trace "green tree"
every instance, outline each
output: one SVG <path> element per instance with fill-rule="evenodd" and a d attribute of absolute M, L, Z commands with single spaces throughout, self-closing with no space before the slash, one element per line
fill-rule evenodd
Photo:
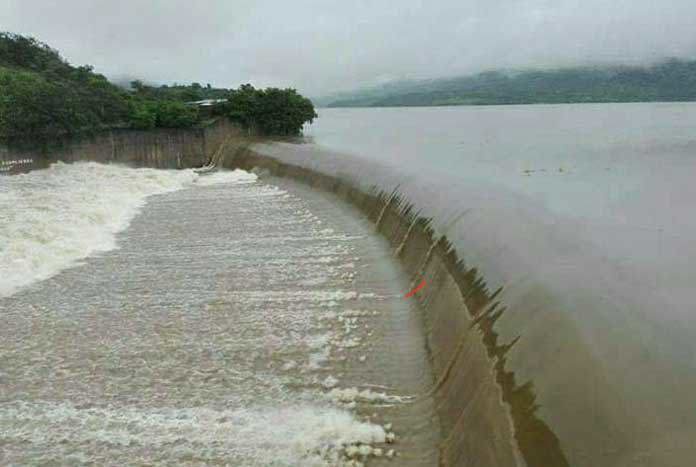
<path fill-rule="evenodd" d="M 43 139 L 74 131 L 87 122 L 90 118 L 81 114 L 76 106 L 76 97 L 71 90 L 57 83 L 52 83 L 35 73 L 4 69 L 0 69 L 0 87 L 3 91 L 0 95 L 0 138 L 6 141 L 12 141 L 33 138 Z"/>
<path fill-rule="evenodd" d="M 154 128 L 157 126 L 157 116 L 152 104 L 141 102 L 133 103 L 129 116 L 129 122 L 131 126 L 136 129 L 146 130 Z"/>
<path fill-rule="evenodd" d="M 158 127 L 165 128 L 184 128 L 192 126 L 199 122 L 198 110 L 196 107 L 190 106 L 178 101 L 165 101 L 134 99 L 131 103 L 131 109 L 129 115 L 129 122 L 131 127 L 144 130 Z"/>
<path fill-rule="evenodd" d="M 257 90 L 250 84 L 243 84 L 238 89 L 230 92 L 227 105 L 228 109 L 228 115 L 231 120 L 239 124 L 246 129 L 253 129 L 255 121 L 258 104 L 258 100 L 262 97 L 262 90 Z"/>
<path fill-rule="evenodd" d="M 265 135 L 288 136 L 296 136 L 300 134 L 305 123 L 312 123 L 317 116 L 312 102 L 298 93 L 293 89 L 268 88 L 264 90 L 256 89 L 251 84 L 245 84 L 230 93 L 227 105 L 229 118 L 247 129 Z"/>
<path fill-rule="evenodd" d="M 190 106 L 178 101 L 162 101 L 157 103 L 156 112 L 156 116 L 157 126 L 168 128 L 183 128 L 195 125 L 199 119 L 198 110 L 195 106 Z"/>
<path fill-rule="evenodd" d="M 94 130 L 123 121 L 128 115 L 128 105 L 125 93 L 101 75 L 94 73 L 91 66 L 73 67 L 62 59 L 56 51 L 34 39 L 8 33 L 0 33 L 0 122 L 0 138 L 6 141 L 19 140 L 42 140 L 60 135 Z"/>

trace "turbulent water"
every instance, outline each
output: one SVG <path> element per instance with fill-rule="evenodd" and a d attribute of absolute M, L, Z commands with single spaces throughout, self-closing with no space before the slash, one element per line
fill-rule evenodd
<path fill-rule="evenodd" d="M 80 163 L 0 179 L 0 291 L 0 465 L 178 465 L 321 466 L 375 464 L 397 456 L 401 465 L 436 465 L 437 424 L 429 400 L 412 398 L 426 393 L 432 382 L 418 314 L 402 296 L 407 284 L 396 268 L 388 249 L 350 209 L 338 206 L 335 201 L 292 185 L 280 187 L 259 180 L 251 173 L 238 171 L 199 176 L 191 171 L 162 171 Z"/>
<path fill-rule="evenodd" d="M 0 185 L 0 297 L 10 295 L 22 287 L 48 277 L 96 252 L 112 250 L 116 246 L 115 235 L 124 229 L 143 206 L 148 196 L 174 191 L 195 182 L 193 172 L 168 172 L 153 170 L 125 170 L 118 167 L 89 163 L 70 165 L 56 163 L 47 170 L 3 178 Z"/>
<path fill-rule="evenodd" d="M 0 180 L 0 464 L 122 464 L 339 465 L 357 461 L 378 465 L 395 453 L 397 465 L 437 465 L 438 426 L 430 399 L 417 397 L 433 386 L 419 316 L 402 297 L 408 286 L 385 245 L 353 211 L 311 190 L 242 172 L 222 172 L 203 178 L 190 171 L 156 171 L 84 163 L 64 165 Z M 500 299 L 507 310 L 495 324 L 502 343 L 517 340 L 505 362 L 520 384 L 533 383 L 539 416 L 556 435 L 571 464 L 619 467 L 690 465 L 695 455 L 696 412 L 689 409 L 696 389 L 695 249 L 696 104 L 665 104 L 517 106 L 399 109 L 325 109 L 309 132 L 315 144 L 256 144 L 255 150 L 288 162 L 388 190 L 396 187 L 453 242 L 468 266 L 476 266 L 491 289 L 504 286 Z"/>

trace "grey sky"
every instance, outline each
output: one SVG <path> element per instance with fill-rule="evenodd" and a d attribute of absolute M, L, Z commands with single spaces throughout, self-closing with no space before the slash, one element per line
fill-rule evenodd
<path fill-rule="evenodd" d="M 90 64 L 111 78 L 136 77 L 155 82 L 196 81 L 227 87 L 250 81 L 256 85 L 294 86 L 309 96 L 402 78 L 427 78 L 470 73 L 493 68 L 569 65 L 579 63 L 646 62 L 668 56 L 696 59 L 696 0 L 395 0 L 391 1 L 337 0 L 4 0 L 0 4 L 0 29 L 32 35 L 59 49 L 72 64 Z"/>

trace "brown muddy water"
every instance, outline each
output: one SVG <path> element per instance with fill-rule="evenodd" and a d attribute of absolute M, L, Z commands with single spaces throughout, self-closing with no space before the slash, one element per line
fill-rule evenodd
<path fill-rule="evenodd" d="M 607 467 L 679 467 L 695 463 L 696 411 L 692 409 L 696 390 L 696 300 L 693 295 L 696 258 L 696 218 L 693 214 L 696 161 L 696 105 L 692 103 L 613 104 L 357 109 L 320 109 L 320 117 L 306 132 L 312 144 L 254 144 L 254 165 L 265 159 L 283 171 L 317 185 L 321 179 L 334 178 L 324 186 L 332 191 L 337 181 L 367 193 L 373 187 L 387 195 L 395 191 L 412 206 L 412 212 L 429 219 L 434 233 L 421 243 L 445 237 L 464 264 L 453 272 L 474 275 L 489 292 L 499 291 L 493 331 L 498 336 L 496 346 L 506 346 L 504 374 L 530 393 L 523 400 L 556 441 L 529 449 L 523 458 L 529 466 L 565 465 L 538 458 L 554 443 L 569 465 Z M 465 442 L 447 443 L 452 453 L 457 445 L 465 465 L 516 465 L 493 462 L 495 430 L 503 426 L 483 418 L 477 423 L 470 417 L 476 410 L 494 406 L 492 396 L 484 405 L 478 395 L 494 393 L 498 384 L 475 390 L 487 374 L 462 371 L 450 383 L 462 390 L 445 396 L 462 415 L 453 426 L 447 420 L 449 413 L 440 412 L 444 437 L 451 428 L 456 437 L 478 434 Z M 446 363 L 459 354 L 462 366 L 472 357 L 457 350 L 469 335 L 466 310 L 459 305 L 474 288 L 466 284 L 450 297 L 432 286 L 424 290 L 424 315 L 451 320 L 429 334 L 428 341 L 443 348 L 440 358 L 434 350 L 435 373 L 440 375 L 438 360 Z M 515 437 L 537 445 L 537 425 L 515 421 Z M 513 418 L 531 412 L 511 408 Z M 418 271 L 419 263 L 404 263 L 408 270 Z M 409 225 L 402 215 L 401 232 Z M 384 235 L 402 240 L 387 229 Z M 440 282 L 434 274 L 428 284 Z"/>
<path fill-rule="evenodd" d="M 280 179 L 258 180 L 254 175 L 237 171 L 199 177 L 191 173 L 109 167 L 80 163 L 14 177 L 0 189 L 0 201 L 6 209 L 0 234 L 17 240 L 0 247 L 3 261 L 15 266 L 0 278 L 0 464 L 7 465 L 221 465 L 275 466 L 372 465 L 426 466 L 438 464 L 439 425 L 431 399 L 425 396 L 434 382 L 416 302 L 402 298 L 409 286 L 385 240 L 374 234 L 374 225 L 332 196 Z M 101 188 L 98 194 L 75 193 L 69 185 L 83 180 L 87 172 Z M 120 205 L 127 193 L 134 199 Z M 35 192 L 33 202 L 22 195 Z"/>

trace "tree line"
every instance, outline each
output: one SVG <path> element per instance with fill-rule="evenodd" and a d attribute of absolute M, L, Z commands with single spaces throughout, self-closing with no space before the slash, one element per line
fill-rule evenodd
<path fill-rule="evenodd" d="M 63 59 L 57 50 L 33 38 L 0 31 L 0 140 L 5 144 L 48 141 L 59 136 L 96 132 L 108 128 L 129 128 L 145 130 L 156 128 L 187 128 L 202 124 L 209 115 L 202 115 L 198 107 L 190 102 L 206 99 L 220 99 L 225 101 L 215 107 L 214 116 L 230 118 L 250 131 L 265 135 L 300 135 L 305 122 L 311 123 L 316 116 L 312 102 L 292 89 L 270 88 L 263 90 L 244 84 L 238 89 L 215 88 L 208 84 L 204 86 L 199 83 L 152 86 L 133 80 L 128 88 L 120 87 L 112 83 L 104 76 L 95 72 L 91 66 L 73 66 Z"/>

